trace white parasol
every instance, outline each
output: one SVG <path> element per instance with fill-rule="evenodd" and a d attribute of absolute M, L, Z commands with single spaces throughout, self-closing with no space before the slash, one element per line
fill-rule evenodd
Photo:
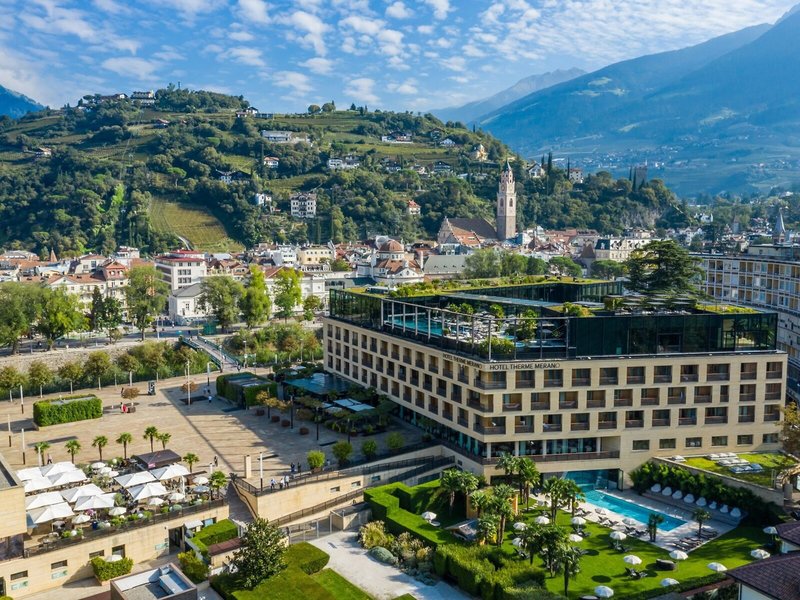
<path fill-rule="evenodd" d="M 670 558 L 674 560 L 684 560 L 688 559 L 688 554 L 685 552 L 681 550 L 674 550 L 669 553 Z"/>

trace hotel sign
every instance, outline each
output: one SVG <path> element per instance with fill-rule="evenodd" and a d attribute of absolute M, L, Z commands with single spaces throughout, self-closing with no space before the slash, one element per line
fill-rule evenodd
<path fill-rule="evenodd" d="M 555 369 L 560 368 L 560 363 L 543 361 L 525 362 L 493 363 L 487 364 L 467 359 L 457 356 L 451 354 L 443 353 L 441 358 L 478 369 L 488 369 L 490 371 L 511 371 L 524 370 L 547 369 Z"/>

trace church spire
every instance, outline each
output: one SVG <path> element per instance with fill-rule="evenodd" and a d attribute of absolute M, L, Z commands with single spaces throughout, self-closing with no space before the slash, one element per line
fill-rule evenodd
<path fill-rule="evenodd" d="M 501 173 L 497 196 L 497 236 L 500 241 L 504 241 L 508 239 L 516 236 L 516 199 L 515 182 L 509 159 L 507 159 L 505 167 Z"/>
<path fill-rule="evenodd" d="M 778 213 L 775 225 L 773 232 L 773 241 L 776 243 L 782 243 L 786 241 L 786 230 L 783 217 L 783 209 L 782 207 L 778 209 Z"/>

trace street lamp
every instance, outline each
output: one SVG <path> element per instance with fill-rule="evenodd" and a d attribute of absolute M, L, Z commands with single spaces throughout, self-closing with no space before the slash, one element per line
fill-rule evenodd
<path fill-rule="evenodd" d="M 187 358 L 186 365 L 186 376 L 187 398 L 187 406 L 191 406 L 191 385 L 189 377 L 190 375 L 190 363 Z"/>
<path fill-rule="evenodd" d="M 291 427 L 293 430 L 294 422 L 294 395 L 290 395 L 290 403 L 291 423 Z"/>
<path fill-rule="evenodd" d="M 320 419 L 318 414 L 319 412 L 319 406 L 315 406 L 315 411 L 316 433 L 316 441 L 319 441 L 319 427 Z"/>
<path fill-rule="evenodd" d="M 260 491 L 264 492 L 263 491 L 263 452 L 259 452 L 259 461 L 260 483 Z"/>
<path fill-rule="evenodd" d="M 248 357 L 247 350 L 247 339 L 243 339 L 244 345 L 244 367 L 246 370 L 247 366 L 247 361 Z"/>

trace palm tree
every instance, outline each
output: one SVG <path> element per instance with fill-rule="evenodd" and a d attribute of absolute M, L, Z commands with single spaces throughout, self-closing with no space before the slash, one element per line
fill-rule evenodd
<path fill-rule="evenodd" d="M 550 498 L 550 518 L 552 522 L 556 521 L 558 509 L 564 502 L 565 498 L 566 486 L 565 480 L 558 477 L 551 477 L 545 481 L 542 487 L 543 491 Z"/>
<path fill-rule="evenodd" d="M 161 442 L 162 446 L 162 450 L 165 450 L 167 445 L 169 442 L 171 438 L 171 434 L 166 432 L 162 433 L 160 433 L 155 437 Z"/>
<path fill-rule="evenodd" d="M 130 433 L 125 432 L 120 434 L 118 438 L 116 439 L 116 443 L 123 445 L 124 459 L 127 460 L 127 447 L 129 443 L 132 443 L 133 439 Z"/>
<path fill-rule="evenodd" d="M 190 473 L 194 472 L 193 471 L 193 465 L 199 461 L 199 457 L 195 454 L 190 452 L 183 456 L 183 461 L 189 465 Z"/>
<path fill-rule="evenodd" d="M 109 442 L 108 438 L 103 435 L 99 435 L 101 436 L 96 436 L 92 442 L 92 446 L 98 448 L 99 454 L 99 459 L 102 463 L 103 459 L 103 449 Z"/>
<path fill-rule="evenodd" d="M 562 543 L 555 549 L 556 561 L 563 571 L 564 581 L 564 596 L 568 599 L 569 580 L 575 577 L 580 571 L 580 564 L 582 555 L 579 549 L 567 543 Z"/>
<path fill-rule="evenodd" d="M 711 519 L 711 515 L 709 511 L 701 508 L 694 510 L 692 516 L 693 520 L 698 523 L 698 537 L 701 537 L 702 527 L 704 523 Z"/>
<path fill-rule="evenodd" d="M 586 500 L 585 493 L 575 481 L 568 479 L 564 480 L 563 500 L 570 508 L 571 514 L 574 518 L 578 502 Z"/>
<path fill-rule="evenodd" d="M 469 500 L 471 505 L 477 512 L 479 519 L 488 506 L 490 502 L 490 495 L 484 490 L 476 490 L 470 494 Z"/>
<path fill-rule="evenodd" d="M 470 494 L 478 489 L 479 481 L 477 477 L 470 472 L 462 471 L 461 474 L 459 484 L 459 492 L 465 497 L 465 504 Z"/>
<path fill-rule="evenodd" d="M 523 497 L 524 503 L 527 507 L 530 499 L 530 488 L 540 485 L 541 479 L 541 475 L 538 470 L 534 461 L 526 457 L 520 459 L 519 476 L 518 474 L 521 490 Z"/>
<path fill-rule="evenodd" d="M 499 524 L 497 540 L 497 545 L 502 545 L 507 520 L 515 514 L 509 501 L 515 494 L 514 488 L 505 484 L 500 484 L 494 487 L 489 511 L 499 517 Z"/>
<path fill-rule="evenodd" d="M 70 455 L 72 463 L 75 464 L 75 456 L 81 449 L 81 445 L 79 441 L 75 439 L 73 439 L 66 442 L 65 448 Z"/>
<path fill-rule="evenodd" d="M 647 526 L 648 531 L 650 540 L 653 544 L 656 542 L 658 527 L 665 520 L 663 515 L 655 513 L 650 513 Z"/>
<path fill-rule="evenodd" d="M 47 441 L 41 441 L 43 442 L 38 442 L 34 444 L 34 448 L 39 456 L 42 463 L 44 464 L 44 454 L 51 446 Z"/>
<path fill-rule="evenodd" d="M 449 511 L 451 515 L 455 501 L 456 495 L 461 489 L 461 472 L 456 469 L 448 469 L 443 472 L 441 477 L 440 488 L 443 492 L 448 494 L 449 500 Z"/>
<path fill-rule="evenodd" d="M 151 454 L 154 450 L 154 440 L 158 435 L 158 431 L 157 427 L 153 426 L 148 426 L 145 430 L 143 435 L 144 439 L 149 439 L 150 444 L 151 448 Z"/>
<path fill-rule="evenodd" d="M 547 558 L 546 562 L 550 571 L 551 576 L 555 574 L 555 570 L 558 563 L 558 551 L 560 547 L 568 543 L 567 531 L 553 522 L 542 527 L 541 549 Z"/>
<path fill-rule="evenodd" d="M 541 549 L 544 533 L 542 525 L 536 524 L 534 523 L 526 528 L 520 535 L 523 541 L 523 546 L 528 554 L 530 564 L 533 565 L 533 558 L 536 551 Z"/>
<path fill-rule="evenodd" d="M 503 453 L 497 463 L 497 467 L 504 471 L 509 483 L 514 483 L 514 474 L 518 471 L 519 465 L 519 458 L 509 453 Z"/>
<path fill-rule="evenodd" d="M 209 485 L 212 490 L 215 494 L 213 495 L 218 495 L 220 489 L 221 489 L 226 485 L 227 481 L 227 476 L 221 471 L 214 471 L 209 478 Z"/>
<path fill-rule="evenodd" d="M 478 519 L 476 530 L 476 536 L 479 542 L 487 542 L 493 538 L 496 538 L 498 531 L 499 518 L 495 515 L 491 515 L 487 514 L 487 515 Z"/>

